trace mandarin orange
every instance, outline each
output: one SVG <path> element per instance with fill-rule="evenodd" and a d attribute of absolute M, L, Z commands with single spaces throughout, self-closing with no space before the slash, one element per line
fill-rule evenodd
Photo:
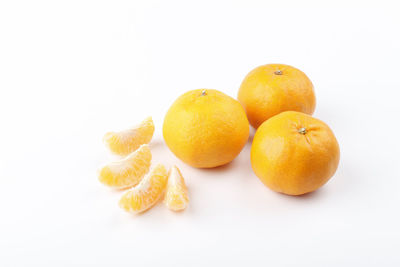
<path fill-rule="evenodd" d="M 255 173 L 264 184 L 276 192 L 281 192 L 290 195 L 299 195 L 314 191 L 326 183 L 334 174 L 338 166 L 340 155 L 339 146 L 335 136 L 331 129 L 322 121 L 300 112 L 287 111 L 273 117 L 264 122 L 257 130 L 254 137 L 251 149 L 251 161 L 252 167 Z"/>
<path fill-rule="evenodd" d="M 250 123 L 254 128 L 258 128 L 265 120 L 284 111 L 297 111 L 312 115 L 315 109 L 316 101 L 312 81 L 301 71 L 291 66 L 282 64 L 267 64 L 254 69 L 246 76 L 241 85 L 238 94 L 238 99 L 244 108 L 248 117 Z"/>
<path fill-rule="evenodd" d="M 163 134 L 165 142 L 172 152 L 180 159 L 191 166 L 199 168 L 210 168 L 219 166 L 227 163 L 233 160 L 241 151 L 248 139 L 249 133 L 249 124 L 245 112 L 239 102 L 225 94 L 216 90 L 210 89 L 200 89 L 190 91 L 182 95 L 172 104 L 165 117 L 163 127 Z"/>

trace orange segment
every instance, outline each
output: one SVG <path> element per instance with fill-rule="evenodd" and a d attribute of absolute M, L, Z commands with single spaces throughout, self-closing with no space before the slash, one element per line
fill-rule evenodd
<path fill-rule="evenodd" d="M 146 144 L 140 146 L 139 149 L 129 155 L 125 158 L 119 161 L 110 163 L 101 169 L 99 175 L 99 181 L 108 186 L 120 189 L 134 186 L 140 182 L 140 181 L 148 171 L 150 167 L 152 156 L 148 145 Z"/>
<path fill-rule="evenodd" d="M 138 125 L 130 129 L 118 132 L 112 132 L 106 133 L 103 139 L 107 147 L 114 153 L 120 155 L 127 155 L 139 148 L 139 146 L 143 144 L 147 144 L 151 141 L 154 131 L 154 125 L 151 117 L 148 117 Z"/>
<path fill-rule="evenodd" d="M 179 169 L 174 165 L 169 172 L 168 182 L 164 202 L 169 209 L 175 211 L 182 210 L 186 208 L 189 202 L 188 195 L 188 191 L 184 181 L 184 179 Z"/>
<path fill-rule="evenodd" d="M 159 199 L 163 193 L 165 189 L 168 177 L 167 176 L 167 172 L 165 168 L 162 164 L 159 164 L 151 170 L 141 181 L 137 186 L 129 190 L 124 194 L 120 200 L 119 204 L 121 208 L 128 212 L 135 213 L 142 212 L 152 207 Z"/>

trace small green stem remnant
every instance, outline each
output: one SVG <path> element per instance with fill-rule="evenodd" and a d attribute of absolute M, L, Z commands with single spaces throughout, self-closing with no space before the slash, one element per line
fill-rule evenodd
<path fill-rule="evenodd" d="M 298 131 L 300 134 L 305 135 L 307 132 L 306 128 L 302 127 L 304 128 L 300 128 Z"/>
<path fill-rule="evenodd" d="M 276 75 L 282 75 L 282 71 L 281 70 L 277 70 L 273 73 Z"/>
<path fill-rule="evenodd" d="M 202 89 L 201 96 L 205 96 L 206 94 L 206 90 L 204 89 L 203 91 Z"/>

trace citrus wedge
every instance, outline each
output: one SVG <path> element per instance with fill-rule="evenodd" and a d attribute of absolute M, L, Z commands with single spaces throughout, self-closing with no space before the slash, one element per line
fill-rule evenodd
<path fill-rule="evenodd" d="M 152 118 L 148 117 L 143 121 L 139 124 L 134 127 L 133 128 L 118 132 L 112 132 L 106 133 L 103 139 L 107 147 L 114 153 L 120 155 L 127 155 L 139 148 L 139 146 L 143 144 L 147 144 L 151 141 L 154 131 L 154 124 Z"/>
<path fill-rule="evenodd" d="M 169 209 L 175 211 L 184 210 L 187 206 L 189 201 L 188 196 L 188 191 L 184 181 L 184 179 L 179 169 L 175 165 L 170 169 L 169 173 L 167 187 L 164 202 Z"/>
<path fill-rule="evenodd" d="M 128 212 L 135 213 L 142 212 L 150 208 L 159 200 L 163 193 L 165 189 L 168 177 L 167 172 L 165 168 L 162 164 L 159 164 L 151 170 L 140 182 L 137 186 L 129 190 L 124 194 L 120 200 L 119 204 L 121 208 Z"/>
<path fill-rule="evenodd" d="M 100 170 L 99 175 L 99 180 L 104 184 L 111 187 L 119 189 L 130 187 L 137 185 L 144 176 L 149 170 L 151 162 L 152 156 L 148 145 L 146 144 L 140 146 L 137 150 L 129 155 L 125 158 L 119 161 L 113 162 L 105 166 Z"/>

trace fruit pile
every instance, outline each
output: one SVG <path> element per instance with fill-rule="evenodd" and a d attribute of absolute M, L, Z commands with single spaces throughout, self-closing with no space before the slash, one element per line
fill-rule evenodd
<path fill-rule="evenodd" d="M 239 154 L 248 141 L 250 123 L 256 130 L 251 147 L 250 161 L 254 172 L 265 185 L 275 191 L 290 195 L 302 195 L 316 190 L 326 183 L 335 173 L 339 163 L 340 152 L 338 143 L 331 129 L 322 121 L 312 117 L 316 104 L 313 84 L 303 72 L 293 67 L 282 64 L 268 64 L 256 68 L 247 75 L 241 84 L 238 95 L 238 101 L 217 90 L 209 89 L 192 90 L 182 95 L 172 104 L 165 117 L 163 127 L 164 140 L 171 151 L 181 160 L 191 166 L 198 168 L 212 168 L 229 163 Z M 123 160 L 106 165 L 100 172 L 100 181 L 109 186 L 117 188 L 132 188 L 125 193 L 120 202 L 120 206 L 127 211 L 140 212 L 152 207 L 161 197 L 166 189 L 164 201 L 169 209 L 182 210 L 188 205 L 187 191 L 182 175 L 176 167 L 171 168 L 168 174 L 162 165 L 158 165 L 149 171 L 151 155 L 148 145 L 155 129 L 152 120 L 148 118 L 135 128 L 121 132 L 106 134 L 105 141 L 112 152 L 121 155 L 128 155 Z"/>

